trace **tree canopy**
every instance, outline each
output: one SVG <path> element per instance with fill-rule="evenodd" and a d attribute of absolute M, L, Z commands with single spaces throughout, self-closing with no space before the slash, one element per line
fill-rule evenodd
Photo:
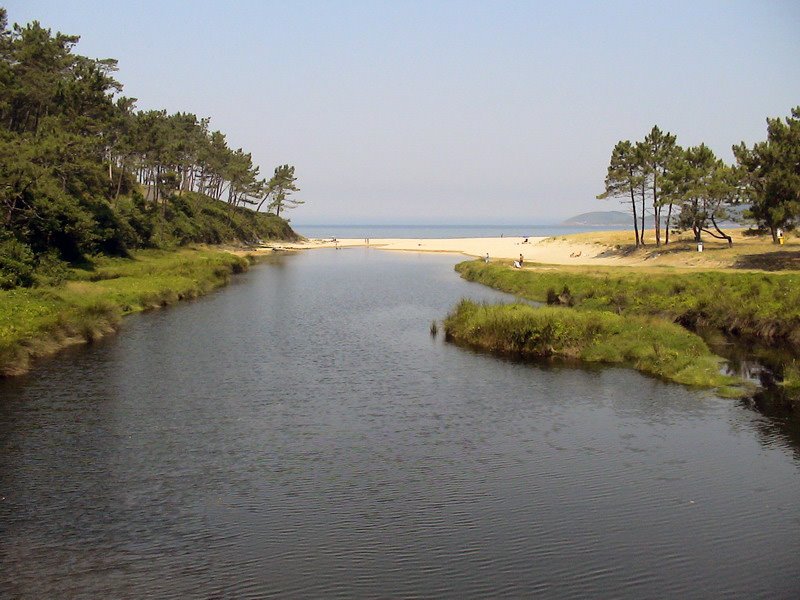
<path fill-rule="evenodd" d="M 767 140 L 755 144 L 749 149 L 744 142 L 732 148 L 742 171 L 743 194 L 751 203 L 748 215 L 756 222 L 758 226 L 771 234 L 775 242 L 778 238 L 778 229 L 790 230 L 796 227 L 800 212 L 800 105 L 791 110 L 791 116 L 783 120 L 776 118 L 767 118 Z"/>
<path fill-rule="evenodd" d="M 748 204 L 749 208 L 742 214 L 761 231 L 769 232 L 777 244 L 779 229 L 790 230 L 795 228 L 800 217 L 800 106 L 791 111 L 790 118 L 767 118 L 767 140 L 749 147 L 743 142 L 733 148 L 737 165 L 726 165 L 704 144 L 684 149 L 676 143 L 676 137 L 654 126 L 641 142 L 620 141 L 613 148 L 605 182 L 605 190 L 597 198 L 619 197 L 630 203 L 633 219 L 636 246 L 644 245 L 645 211 L 650 210 L 657 244 L 668 243 L 670 231 L 692 231 L 696 241 L 700 242 L 702 233 L 732 242 L 732 238 L 721 229 L 720 222 L 734 218 L 733 205 Z M 673 209 L 678 211 L 673 221 Z"/>
<path fill-rule="evenodd" d="M 92 59 L 73 52 L 79 36 L 54 33 L 37 22 L 9 27 L 6 10 L 0 7 L 0 234 L 0 280 L 8 256 L 31 257 L 35 263 L 49 253 L 54 259 L 74 261 L 93 253 L 124 253 L 129 248 L 195 241 L 221 241 L 227 235 L 245 241 L 267 236 L 274 228 L 267 215 L 246 216 L 242 209 L 255 207 L 271 193 L 276 216 L 287 204 L 287 196 L 296 190 L 294 167 L 289 167 L 292 177 L 276 187 L 261 176 L 250 152 L 230 148 L 223 132 L 210 130 L 210 119 L 183 112 L 169 114 L 163 110 L 136 111 L 135 99 L 122 96 L 122 86 L 115 78 L 118 63 L 112 59 Z M 208 229 L 210 214 L 224 220 L 212 235 Z M 219 213 L 208 197 L 226 209 Z M 277 194 L 283 194 L 276 205 Z"/>

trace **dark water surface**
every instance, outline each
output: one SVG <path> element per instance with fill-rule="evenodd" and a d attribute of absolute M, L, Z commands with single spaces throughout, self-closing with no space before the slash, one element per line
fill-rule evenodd
<path fill-rule="evenodd" d="M 29 377 L 0 383 L 0 594 L 3 598 L 520 597 L 571 598 L 797 598 L 800 594 L 800 450 L 778 425 L 746 406 L 618 369 L 586 370 L 518 364 L 459 348 L 429 337 L 429 323 L 443 316 L 462 296 L 491 299 L 504 296 L 460 280 L 451 267 L 460 258 L 352 249 L 290 255 L 254 269 L 226 289 L 195 302 L 127 319 L 119 335 L 42 363 Z"/>

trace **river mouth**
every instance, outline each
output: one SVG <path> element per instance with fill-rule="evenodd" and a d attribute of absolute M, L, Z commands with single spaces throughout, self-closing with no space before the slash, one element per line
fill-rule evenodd
<path fill-rule="evenodd" d="M 734 595 L 752 597 L 792 597 L 800 571 L 800 444 L 771 418 L 739 403 L 648 378 L 628 369 L 588 369 L 524 364 L 467 351 L 430 336 L 429 327 L 463 297 L 503 302 L 511 298 L 460 279 L 452 267 L 461 258 L 352 249 L 279 256 L 237 278 L 232 286 L 193 302 L 125 320 L 119 335 L 43 362 L 29 377 L 0 383 L 0 529 L 0 584 L 11 597 L 370 597 L 613 597 Z"/>

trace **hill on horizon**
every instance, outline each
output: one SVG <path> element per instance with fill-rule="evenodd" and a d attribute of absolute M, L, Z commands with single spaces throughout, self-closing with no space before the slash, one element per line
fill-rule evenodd
<path fill-rule="evenodd" d="M 594 211 L 585 213 L 568 218 L 560 224 L 566 226 L 594 226 L 627 225 L 631 222 L 631 216 L 626 213 L 619 211 Z"/>

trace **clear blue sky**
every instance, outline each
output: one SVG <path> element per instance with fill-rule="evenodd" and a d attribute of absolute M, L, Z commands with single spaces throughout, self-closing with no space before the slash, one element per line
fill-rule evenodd
<path fill-rule="evenodd" d="M 295 223 L 543 223 L 590 210 L 619 209 L 616 201 L 598 201 L 611 149 L 619 139 L 641 139 L 654 124 L 677 135 L 680 145 L 708 144 L 721 158 L 732 161 L 731 144 L 764 140 L 766 116 L 786 116 L 800 101 L 800 1 L 697 1 L 519 2 L 415 1 L 311 2 L 100 1 L 6 0 L 10 22 L 38 20 L 49 28 L 83 36 L 77 51 L 87 56 L 118 58 L 124 94 L 138 98 L 139 109 L 160 108 L 212 117 L 212 126 L 226 132 L 230 145 L 251 151 L 265 174 L 281 163 L 295 164 L 305 204 L 289 214 Z"/>

